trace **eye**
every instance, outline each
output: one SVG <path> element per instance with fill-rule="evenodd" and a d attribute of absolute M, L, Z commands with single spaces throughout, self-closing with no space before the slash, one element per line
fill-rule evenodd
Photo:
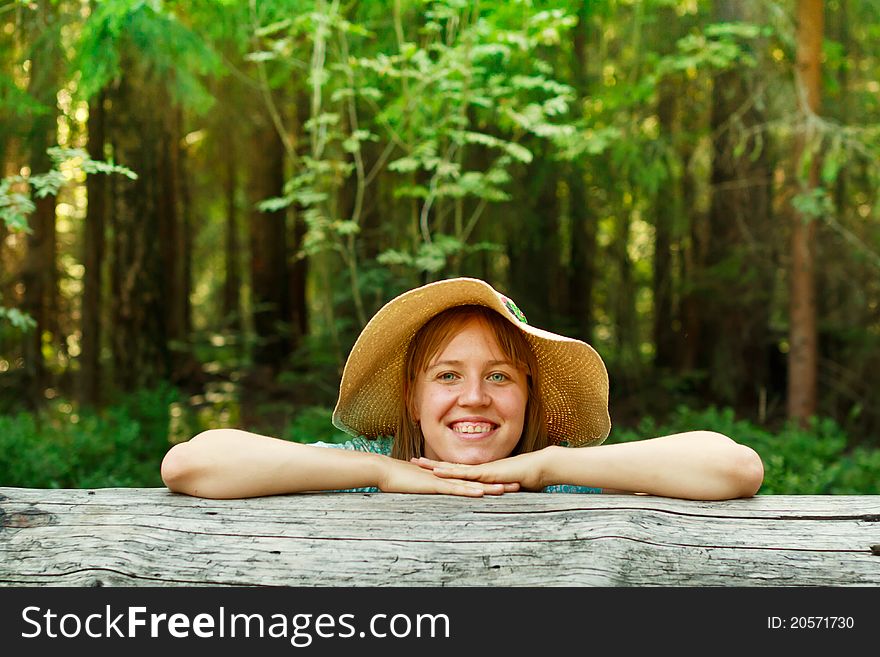
<path fill-rule="evenodd" d="M 507 380 L 507 375 L 500 372 L 496 372 L 489 375 L 490 381 L 500 383 Z"/>
<path fill-rule="evenodd" d="M 453 372 L 443 372 L 436 377 L 442 381 L 449 382 L 454 381 L 456 376 Z"/>

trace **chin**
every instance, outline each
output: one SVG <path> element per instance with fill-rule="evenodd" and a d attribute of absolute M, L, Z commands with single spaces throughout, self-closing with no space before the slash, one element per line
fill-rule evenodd
<path fill-rule="evenodd" d="M 490 456 L 468 455 L 466 456 L 462 456 L 455 458 L 452 462 L 468 465 L 477 465 L 497 460 L 497 457 Z"/>
<path fill-rule="evenodd" d="M 482 439 L 474 437 L 464 439 L 454 435 L 452 431 L 444 426 L 444 430 L 432 436 L 430 440 L 426 437 L 425 442 L 425 450 L 435 454 L 438 460 L 450 463 L 456 463 L 468 465 L 475 465 L 495 461 L 510 456 L 516 448 L 517 441 L 512 441 L 508 431 L 492 432 L 496 435 L 488 436 Z"/>

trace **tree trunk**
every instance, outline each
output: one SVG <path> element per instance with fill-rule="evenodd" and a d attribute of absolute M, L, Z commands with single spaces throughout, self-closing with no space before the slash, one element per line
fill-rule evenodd
<path fill-rule="evenodd" d="M 224 329 L 239 333 L 242 327 L 241 306 L 241 275 L 239 255 L 240 249 L 237 204 L 238 181 L 237 160 L 238 156 L 235 143 L 230 130 L 223 130 L 221 138 L 224 145 L 224 158 L 223 185 L 225 201 L 225 233 L 224 248 L 225 276 L 223 290 L 222 320 Z"/>
<path fill-rule="evenodd" d="M 870 409 L 874 404 L 858 389 L 871 390 L 877 386 L 869 373 L 875 365 L 865 358 L 853 363 L 851 351 L 853 343 L 850 338 L 852 327 L 868 327 L 874 320 L 870 308 L 875 304 L 865 302 L 865 284 L 853 284 L 853 280 L 861 280 L 859 268 L 852 269 L 852 244 L 839 239 L 839 234 L 829 225 L 821 221 L 817 227 L 815 259 L 823 265 L 816 268 L 815 288 L 823 292 L 815 297 L 817 317 L 823 318 L 823 330 L 819 333 L 817 349 L 823 361 L 846 367 L 846 372 L 836 367 L 822 387 L 821 412 L 839 418 L 847 418 L 845 425 L 850 435 L 876 435 L 878 431 L 869 429 L 870 414 L 853 417 L 850 413 L 856 403 Z M 854 8 L 849 0 L 840 0 L 835 7 L 829 5 L 825 18 L 825 38 L 841 44 L 841 58 L 847 65 L 834 67 L 838 93 L 822 102 L 824 116 L 842 126 L 861 121 L 858 110 L 858 93 L 851 89 L 850 81 L 859 78 L 851 74 L 860 70 L 864 57 L 855 33 L 860 23 L 857 10 L 853 15 L 856 21 L 851 22 L 850 12 Z M 848 226 L 869 226 L 857 214 L 858 203 L 853 203 L 854 195 L 859 193 L 861 173 L 852 161 L 839 169 L 834 180 L 828 184 L 839 223 Z"/>
<path fill-rule="evenodd" d="M 6 303 L 10 303 L 6 288 L 6 273 L 8 270 L 3 253 L 6 249 L 6 238 L 9 234 L 9 229 L 5 227 L 7 222 L 0 220 L 0 306 L 6 299 Z M 7 165 L 6 154 L 6 138 L 0 131 L 0 178 L 5 178 Z"/>
<path fill-rule="evenodd" d="M 638 320 L 635 301 L 637 291 L 633 273 L 633 265 L 629 255 L 629 251 L 632 208 L 621 198 L 620 203 L 621 209 L 616 217 L 613 241 L 609 247 L 613 265 L 617 272 L 616 286 L 612 294 L 613 300 L 612 308 L 618 360 L 617 379 L 618 394 L 637 389 L 640 375 L 640 362 Z"/>
<path fill-rule="evenodd" d="M 683 291 L 680 311 L 682 327 L 679 362 L 679 370 L 685 374 L 695 372 L 700 364 L 700 346 L 702 342 L 702 333 L 701 292 L 697 287 L 697 282 L 703 277 L 706 264 L 707 236 L 708 219 L 705 210 L 697 209 L 696 196 L 697 181 L 686 166 L 682 184 L 682 200 L 687 213 L 688 236 L 683 253 Z M 689 162 L 694 153 L 690 148 L 684 158 L 684 162 Z"/>
<path fill-rule="evenodd" d="M 598 220 L 588 198 L 582 167 L 577 163 L 573 163 L 567 177 L 571 207 L 571 251 L 570 270 L 568 280 L 568 296 L 571 318 L 573 323 L 571 336 L 589 343 L 593 341 L 594 319 L 593 290 L 597 274 L 596 266 L 597 254 L 597 226 Z"/>
<path fill-rule="evenodd" d="M 21 250 L 19 245 L 28 237 L 23 233 L 10 231 L 7 227 L 5 221 L 0 220 L 0 272 L 0 304 L 9 307 L 22 307 L 22 297 L 20 279 L 22 272 Z M 3 153 L 0 163 L 0 177 L 18 176 L 27 154 L 22 152 L 24 145 L 21 138 L 7 135 L 2 143 Z M 15 333 L 7 333 L 5 339 L 0 339 L 0 353 L 3 353 L 6 360 L 20 359 L 22 355 L 23 341 Z"/>
<path fill-rule="evenodd" d="M 44 390 L 49 384 L 42 349 L 43 334 L 51 330 L 52 319 L 51 314 L 56 311 L 57 301 L 56 231 L 55 218 L 56 197 L 34 198 L 36 208 L 29 218 L 30 233 L 27 238 L 27 250 L 22 271 L 24 289 L 23 309 L 35 320 L 36 326 L 24 336 L 23 348 L 27 401 L 34 406 L 44 398 Z M 53 164 L 45 151 L 57 142 L 56 135 L 57 105 L 55 95 L 57 91 L 57 52 L 58 48 L 57 13 L 47 2 L 41 2 L 35 16 L 33 48 L 30 58 L 28 93 L 45 107 L 46 112 L 34 117 L 29 137 L 29 164 L 32 174 L 46 173 Z"/>
<path fill-rule="evenodd" d="M 181 323 L 184 339 L 188 344 L 192 329 L 192 306 L 191 302 L 192 280 L 193 248 L 197 227 L 193 222 L 193 217 L 198 215 L 193 213 L 193 201 L 188 148 L 184 138 L 186 134 L 185 114 L 182 108 L 178 107 L 176 118 L 176 145 L 178 168 L 178 190 L 180 202 L 180 239 L 178 244 L 181 267 L 179 274 L 181 295 L 180 302 Z M 189 348 L 187 361 L 191 363 L 194 359 Z"/>
<path fill-rule="evenodd" d="M 249 230 L 251 253 L 251 280 L 253 321 L 256 337 L 253 358 L 254 364 L 276 375 L 289 351 L 288 322 L 290 315 L 289 310 L 286 226 L 286 212 L 282 210 L 274 212 L 261 212 L 256 206 L 260 201 L 283 195 L 284 180 L 284 146 L 274 126 L 268 117 L 261 114 L 254 121 L 254 135 L 252 139 L 250 178 L 248 187 L 250 194 Z"/>
<path fill-rule="evenodd" d="M 289 237 L 291 244 L 287 263 L 289 280 L 289 302 L 290 342 L 289 349 L 291 353 L 300 347 L 308 333 L 309 324 L 306 292 L 308 272 L 308 259 L 304 257 L 296 257 L 302 247 L 306 232 L 305 220 L 293 209 L 291 219 L 291 229 Z"/>
<path fill-rule="evenodd" d="M 530 182 L 515 194 L 517 211 L 515 215 L 502 218 L 508 235 L 508 252 L 510 263 L 511 294 L 515 301 L 523 310 L 531 323 L 543 327 L 552 327 L 559 317 L 559 288 L 558 277 L 560 273 L 558 215 L 559 217 L 558 176 L 553 166 L 537 156 L 524 177 Z"/>
<path fill-rule="evenodd" d="M 86 182 L 88 203 L 84 231 L 84 283 L 82 307 L 82 349 L 80 359 L 81 377 L 79 391 L 79 401 L 81 405 L 97 406 L 100 402 L 100 393 L 102 386 L 101 365 L 102 273 L 104 262 L 105 236 L 105 225 L 107 209 L 107 175 L 90 175 Z M 104 159 L 105 131 L 105 95 L 103 90 L 90 102 L 88 124 L 88 154 L 94 160 Z"/>
<path fill-rule="evenodd" d="M 153 386 L 170 375 L 169 322 L 172 300 L 168 298 L 169 280 L 177 269 L 169 261 L 167 241 L 173 228 L 167 214 L 173 207 L 163 188 L 165 181 L 163 151 L 169 140 L 166 112 L 168 107 L 144 99 L 161 97 L 164 84 L 134 58 L 123 54 L 121 68 L 125 73 L 113 91 L 113 104 L 107 120 L 116 161 L 133 169 L 139 176 L 135 182 L 119 176 L 112 177 L 113 201 L 112 227 L 113 231 L 113 290 L 112 345 L 115 380 L 120 389 L 126 391 Z"/>
<path fill-rule="evenodd" d="M 804 424 L 817 411 L 818 371 L 815 275 L 815 244 L 816 224 L 813 218 L 804 216 L 792 208 L 790 292 L 790 320 L 788 374 L 788 417 Z M 819 112 L 821 81 L 821 49 L 824 27 L 823 0 L 799 0 L 797 6 L 797 62 L 796 81 L 802 116 L 806 117 Z M 795 166 L 799 164 L 806 148 L 811 148 L 812 137 L 808 120 L 806 130 L 799 136 L 795 154 Z M 806 188 L 811 191 L 819 185 L 819 156 L 815 151 L 811 158 Z"/>
<path fill-rule="evenodd" d="M 180 106 L 173 106 L 169 97 L 165 128 L 166 141 L 163 147 L 162 160 L 163 178 L 162 185 L 163 211 L 161 215 L 169 237 L 167 243 L 163 243 L 163 256 L 167 269 L 166 287 L 168 335 L 171 358 L 171 380 L 178 384 L 191 383 L 201 373 L 192 351 L 190 336 L 192 326 L 191 313 L 192 247 L 193 233 L 187 153 L 183 138 L 185 134 L 184 113 Z"/>
<path fill-rule="evenodd" d="M 158 144 L 158 155 L 159 179 L 157 183 L 157 216 L 159 223 L 158 241 L 164 274 L 163 295 L 164 315 L 166 319 L 167 339 L 176 343 L 182 338 L 184 321 L 181 302 L 181 259 L 183 255 L 180 250 L 181 235 L 180 231 L 178 190 L 176 182 L 179 174 L 176 141 L 176 132 L 173 120 L 174 109 L 163 114 L 161 125 L 157 126 L 160 130 L 161 140 Z M 168 107 L 170 100 L 164 90 L 157 100 L 160 107 Z M 175 351 L 171 351 L 172 361 L 172 371 L 176 371 L 177 360 Z"/>
<path fill-rule="evenodd" d="M 698 363 L 708 375 L 706 392 L 715 402 L 734 406 L 742 410 L 757 410 L 762 388 L 766 389 L 768 372 L 769 319 L 775 268 L 773 228 L 771 213 L 771 169 L 766 151 L 749 131 L 762 125 L 765 119 L 759 103 L 755 101 L 753 77 L 744 66 L 716 74 L 712 95 L 711 129 L 713 150 L 706 267 L 698 283 L 701 290 L 701 340 Z M 716 20 L 726 22 L 760 22 L 748 4 L 716 3 Z"/>
<path fill-rule="evenodd" d="M 5 221 L 0 220 L 0 305 L 9 304 L 10 300 L 7 277 L 9 269 L 6 263 L 4 254 L 7 236 L 10 234 Z M 8 175 L 9 165 L 9 150 L 8 146 L 9 142 L 7 135 L 0 131 L 0 178 L 4 178 Z"/>
<path fill-rule="evenodd" d="M 659 370 L 672 368 L 676 361 L 676 332 L 673 327 L 673 282 L 672 249 L 675 218 L 680 208 L 676 187 L 671 180 L 659 186 L 655 207 L 655 244 L 653 266 L 653 302 L 654 310 L 652 335 L 655 349 L 654 358 L 654 367 Z M 677 94 L 679 90 L 671 82 L 667 81 L 661 84 L 658 105 L 658 116 L 662 133 L 669 136 L 669 146 L 670 152 L 676 130 Z"/>
<path fill-rule="evenodd" d="M 290 247 L 287 251 L 287 262 L 289 277 L 289 305 L 292 334 L 291 351 L 299 348 L 309 333 L 310 324 L 308 310 L 307 289 L 310 265 L 310 260 L 301 253 L 307 231 L 307 225 L 297 206 L 293 206 L 291 210 L 290 223 L 291 228 L 288 232 Z M 306 132 L 304 126 L 310 118 L 310 104 L 308 95 L 302 88 L 293 93 L 295 104 L 290 113 L 294 120 L 293 127 L 297 143 L 307 144 Z M 374 202 L 372 211 L 367 209 L 367 215 L 378 214 Z M 369 240 L 369 244 L 375 244 L 378 238 L 378 233 Z M 371 262 L 378 255 L 378 251 L 369 256 Z M 374 193 L 378 186 L 375 182 L 373 185 Z M 372 143 L 368 141 L 360 145 L 365 146 Z M 365 232 L 370 234 L 371 228 L 367 227 Z"/>
<path fill-rule="evenodd" d="M 573 322 L 572 336 L 592 343 L 594 326 L 593 291 L 596 276 L 597 224 L 598 220 L 590 204 L 586 188 L 584 167 L 580 161 L 574 161 L 569 166 L 567 180 L 569 191 L 571 226 L 571 254 L 568 281 L 569 312 Z M 573 31 L 572 65 L 572 83 L 579 100 L 588 96 L 588 86 L 586 44 L 589 22 L 589 4 L 587 0 L 582 0 L 579 6 L 578 22 Z M 579 101 L 575 106 L 580 107 Z"/>

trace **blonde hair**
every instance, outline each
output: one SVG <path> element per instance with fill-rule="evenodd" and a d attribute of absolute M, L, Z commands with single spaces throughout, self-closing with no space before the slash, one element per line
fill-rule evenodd
<path fill-rule="evenodd" d="M 432 318 L 417 332 L 409 344 L 404 362 L 404 375 L 402 397 L 398 415 L 397 429 L 391 456 L 405 461 L 424 455 L 425 441 L 419 424 L 414 418 L 414 401 L 415 383 L 417 375 L 426 371 L 432 358 L 446 346 L 462 326 L 474 318 L 482 322 L 492 331 L 503 354 L 508 359 L 527 375 L 527 401 L 523 431 L 512 455 L 540 450 L 549 444 L 543 403 L 539 393 L 540 387 L 540 370 L 534 353 L 523 333 L 492 309 L 478 305 L 463 305 L 447 309 Z"/>

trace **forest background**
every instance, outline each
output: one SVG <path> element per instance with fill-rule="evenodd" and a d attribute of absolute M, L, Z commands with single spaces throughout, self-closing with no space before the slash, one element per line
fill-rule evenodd
<path fill-rule="evenodd" d="M 234 426 L 302 442 L 344 439 L 329 421 L 345 356 L 368 318 L 394 295 L 422 283 L 458 275 L 482 277 L 513 298 L 534 325 L 589 341 L 603 356 L 611 379 L 612 443 L 693 428 L 717 429 L 759 450 L 767 473 L 763 493 L 878 493 L 880 489 L 880 114 L 880 4 L 866 0 L 388 0 L 166 0 L 4 0 L 0 13 L 0 485 L 41 487 L 160 486 L 159 462 L 169 446 L 210 427 Z"/>

